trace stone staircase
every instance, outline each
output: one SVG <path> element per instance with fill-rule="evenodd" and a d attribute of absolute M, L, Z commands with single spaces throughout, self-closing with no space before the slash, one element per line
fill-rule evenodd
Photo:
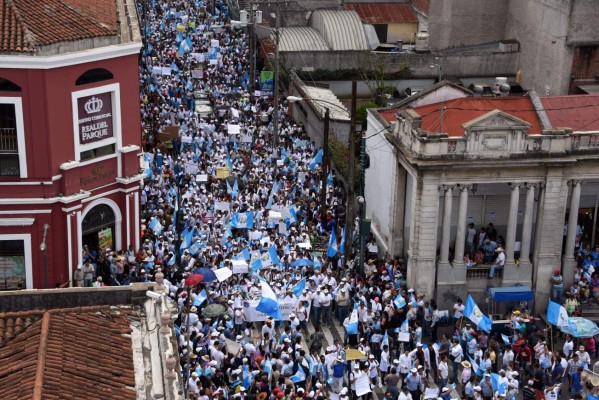
<path fill-rule="evenodd" d="M 593 302 L 594 303 L 589 303 L 581 304 L 580 309 L 582 311 L 583 317 L 592 321 L 598 324 L 599 324 L 599 305 Z"/>

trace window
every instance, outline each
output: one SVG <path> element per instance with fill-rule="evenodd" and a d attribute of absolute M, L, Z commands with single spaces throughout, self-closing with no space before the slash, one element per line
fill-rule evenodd
<path fill-rule="evenodd" d="M 89 70 L 82 74 L 76 81 L 76 85 L 79 86 L 102 81 L 110 80 L 114 78 L 113 74 L 109 71 L 105 69 L 101 68 Z"/>
<path fill-rule="evenodd" d="M 80 153 L 80 161 L 84 161 L 104 156 L 114 154 L 115 152 L 115 145 L 113 144 L 104 146 L 84 151 Z"/>
<path fill-rule="evenodd" d="M 13 177 L 17 179 L 20 175 L 19 160 L 19 150 L 17 130 L 15 106 L 14 104 L 0 104 L 0 178 L 5 179 Z"/>
<path fill-rule="evenodd" d="M 22 92 L 21 87 L 11 81 L 4 78 L 0 78 L 0 92 Z"/>
<path fill-rule="evenodd" d="M 16 290 L 26 288 L 25 246 L 24 240 L 0 240 L 0 291 L 7 290 Z"/>

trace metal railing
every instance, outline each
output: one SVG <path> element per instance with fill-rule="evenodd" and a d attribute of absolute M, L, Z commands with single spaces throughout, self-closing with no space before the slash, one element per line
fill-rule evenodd
<path fill-rule="evenodd" d="M 467 269 L 467 279 L 471 280 L 482 279 L 487 279 L 491 266 L 489 263 L 488 265 L 484 265 L 473 267 Z M 497 269 L 494 275 L 494 279 L 501 279 L 503 275 L 503 269 Z"/>
<path fill-rule="evenodd" d="M 18 143 L 16 129 L 14 128 L 0 128 L 0 154 L 14 153 L 18 153 Z"/>

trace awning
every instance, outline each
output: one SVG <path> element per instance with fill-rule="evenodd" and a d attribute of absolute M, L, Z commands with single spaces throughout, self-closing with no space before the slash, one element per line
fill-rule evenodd
<path fill-rule="evenodd" d="M 492 288 L 488 289 L 491 300 L 499 302 L 518 301 L 529 301 L 533 299 L 534 295 L 533 291 L 529 287 L 520 286 L 516 287 L 510 287 Z"/>

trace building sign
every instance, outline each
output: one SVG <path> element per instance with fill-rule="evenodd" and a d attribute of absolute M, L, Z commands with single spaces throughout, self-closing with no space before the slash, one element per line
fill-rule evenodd
<path fill-rule="evenodd" d="M 82 168 L 80 173 L 79 180 L 80 187 L 83 189 L 90 187 L 97 187 L 112 182 L 117 176 L 116 166 L 114 162 L 106 161 L 90 165 L 88 168 Z"/>
<path fill-rule="evenodd" d="M 101 250 L 103 252 L 110 248 L 113 248 L 112 232 L 112 228 L 109 227 L 98 231 L 98 246 Z"/>
<path fill-rule="evenodd" d="M 78 127 L 80 144 L 87 144 L 113 137 L 113 123 L 112 100 L 112 92 L 107 92 L 88 96 L 81 97 L 77 99 L 78 111 Z"/>
<path fill-rule="evenodd" d="M 267 92 L 272 93 L 274 90 L 274 72 L 272 71 L 261 71 L 260 76 L 260 88 L 262 92 Z"/>
<path fill-rule="evenodd" d="M 24 256 L 0 256 L 0 290 L 12 290 L 23 289 L 26 287 L 25 276 L 25 260 Z"/>

